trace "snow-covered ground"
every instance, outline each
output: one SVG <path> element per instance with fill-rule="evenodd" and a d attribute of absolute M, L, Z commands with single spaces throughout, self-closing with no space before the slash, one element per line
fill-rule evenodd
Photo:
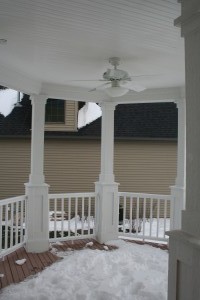
<path fill-rule="evenodd" d="M 145 245 L 143 246 L 118 240 L 109 243 L 116 245 L 120 248 L 112 251 L 105 251 L 85 249 L 80 251 L 67 251 L 59 254 L 64 257 L 62 260 L 54 264 L 35 277 L 19 284 L 10 286 L 4 289 L 0 295 L 0 300 L 47 300 L 51 299 L 58 300 L 154 300 L 167 300 L 167 282 L 168 252 Z"/>
<path fill-rule="evenodd" d="M 155 238 L 155 240 L 161 238 L 159 239 L 167 238 L 167 236 L 165 236 L 165 231 L 171 230 L 170 229 L 170 220 L 168 217 L 167 219 L 161 218 L 159 220 L 156 218 L 151 219 L 153 220 L 147 219 L 144 222 L 142 219 L 138 221 L 138 225 L 140 222 L 141 228 L 140 232 L 138 230 L 138 234 L 129 232 L 129 228 L 133 228 L 130 225 L 130 220 L 126 219 L 124 221 L 124 226 L 123 224 L 118 226 L 120 231 L 119 234 L 123 232 L 123 225 L 125 230 L 125 231 L 130 237 L 134 238 L 137 236 L 141 239 L 144 235 L 146 238 L 148 237 L 152 239 Z M 86 217 L 83 222 L 83 219 L 82 221 L 79 215 L 78 215 L 70 220 L 65 220 L 61 218 L 57 218 L 56 222 L 55 222 L 53 217 L 51 216 L 55 213 L 51 210 L 49 214 L 50 218 L 49 225 L 49 231 L 54 231 L 55 227 L 58 232 L 62 230 L 68 232 L 69 228 L 71 232 L 75 232 L 77 230 L 86 230 L 93 229 L 95 225 L 95 221 L 93 216 L 90 217 L 90 222 Z M 59 211 L 58 210 L 57 214 L 60 215 L 63 213 Z M 131 221 L 137 224 L 136 220 Z"/>

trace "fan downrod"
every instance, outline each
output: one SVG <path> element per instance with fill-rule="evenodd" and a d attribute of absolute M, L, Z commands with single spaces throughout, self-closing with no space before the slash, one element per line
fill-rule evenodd
<path fill-rule="evenodd" d="M 120 58 L 118 57 L 113 57 L 109 58 L 109 62 L 113 67 L 114 65 L 115 70 L 117 67 L 118 65 L 119 67 L 120 62 Z"/>

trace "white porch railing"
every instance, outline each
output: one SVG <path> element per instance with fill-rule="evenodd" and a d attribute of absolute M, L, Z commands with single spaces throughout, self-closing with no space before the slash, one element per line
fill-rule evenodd
<path fill-rule="evenodd" d="M 25 218 L 26 200 L 25 195 L 21 196 L 10 198 L 4 200 L 0 200 L 0 258 L 12 252 L 23 245 L 25 242 Z"/>
<path fill-rule="evenodd" d="M 65 194 L 49 194 L 49 215 L 50 219 L 49 223 L 50 241 L 55 241 L 73 239 L 81 238 L 94 237 L 94 231 L 95 223 L 94 225 L 95 211 L 95 193 L 69 193 Z"/>
<path fill-rule="evenodd" d="M 169 239 L 165 234 L 166 231 L 170 229 L 170 213 L 171 195 L 143 194 L 145 193 L 134 193 L 121 192 L 119 195 L 119 236 L 125 236 L 138 239 L 147 240 L 166 241 Z"/>
<path fill-rule="evenodd" d="M 170 205 L 172 198 L 170 195 L 162 195 L 138 193 L 133 193 L 119 192 L 119 236 L 124 236 L 135 239 L 164 241 L 168 241 L 164 231 L 170 230 Z M 69 193 L 65 194 L 49 194 L 49 237 L 50 241 L 56 241 L 91 237 L 95 237 L 95 202 L 96 200 L 95 193 Z M 26 224 L 25 220 L 26 198 L 24 195 L 0 201 L 0 257 L 12 252 L 19 247 L 25 244 L 25 228 Z"/>

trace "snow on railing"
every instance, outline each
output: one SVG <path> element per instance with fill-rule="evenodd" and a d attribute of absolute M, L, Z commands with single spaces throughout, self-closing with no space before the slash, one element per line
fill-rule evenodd
<path fill-rule="evenodd" d="M 119 235 L 124 236 L 145 240 L 167 241 L 168 239 L 164 232 L 170 229 L 170 213 L 171 195 L 146 194 L 142 193 L 137 193 L 119 192 Z"/>
<path fill-rule="evenodd" d="M 16 249 L 22 246 L 25 242 L 25 215 L 26 203 L 26 199 L 25 195 L 6 199 L 0 201 L 0 257 L 1 257 L 12 252 Z"/>
<path fill-rule="evenodd" d="M 66 240 L 71 239 L 91 237 L 95 236 L 94 235 L 95 201 L 95 193 L 69 193 L 65 194 L 49 194 L 49 219 L 50 217 L 49 226 L 49 235 L 50 241 Z"/>

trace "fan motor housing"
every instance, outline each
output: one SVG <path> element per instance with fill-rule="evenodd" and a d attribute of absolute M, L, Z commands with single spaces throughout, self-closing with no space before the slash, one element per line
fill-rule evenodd
<path fill-rule="evenodd" d="M 130 79 L 129 74 L 125 71 L 118 69 L 107 69 L 107 70 L 104 74 L 103 72 L 103 77 L 104 79 L 109 81 L 120 80 L 129 80 L 130 82 L 131 78 Z"/>

